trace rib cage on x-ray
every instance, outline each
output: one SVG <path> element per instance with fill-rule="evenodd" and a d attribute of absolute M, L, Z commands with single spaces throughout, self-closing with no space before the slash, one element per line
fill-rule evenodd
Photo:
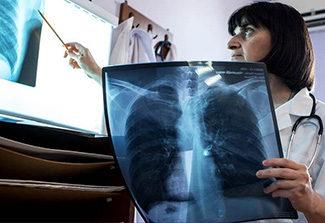
<path fill-rule="evenodd" d="M 18 23 L 18 11 L 17 13 L 18 4 L 17 0 L 2 0 L 0 10 L 0 25 L 1 29 L 0 42 L 0 59 L 5 60 L 9 65 L 12 73 L 14 71 L 18 55 L 17 54 L 18 48 L 17 44 L 18 40 L 18 33 L 17 29 Z"/>
<path fill-rule="evenodd" d="M 178 94 L 175 87 L 162 84 L 148 89 L 150 93 L 136 100 L 132 106 L 129 116 L 126 122 L 126 138 L 127 142 L 128 156 L 131 160 L 130 169 L 131 187 L 137 197 L 138 195 L 138 201 L 142 208 L 147 209 L 150 204 L 168 199 L 173 199 L 168 191 L 166 183 L 169 177 L 175 169 L 179 158 L 179 148 L 177 144 L 178 132 L 177 134 L 176 124 L 182 112 L 178 104 Z"/>
<path fill-rule="evenodd" d="M 207 92 L 197 99 L 199 104 L 204 104 L 202 118 L 202 127 L 201 134 L 203 148 L 207 148 L 205 155 L 212 156 L 215 164 L 218 169 L 221 185 L 226 196 L 241 196 L 239 192 L 232 193 L 230 189 L 255 183 L 260 180 L 254 174 L 259 170 L 264 168 L 260 161 L 265 159 L 266 155 L 261 140 L 261 134 L 258 127 L 258 121 L 249 104 L 246 100 L 239 96 L 237 92 L 231 90 L 227 90 L 227 86 L 215 86 L 206 91 Z M 251 189 L 251 192 L 256 194 L 258 192 Z M 246 196 L 250 195 L 247 190 L 245 192 Z"/>
<path fill-rule="evenodd" d="M 163 80 L 158 84 L 147 88 L 148 93 L 136 99 L 130 108 L 125 127 L 128 156 L 130 160 L 129 172 L 131 189 L 141 208 L 146 211 L 163 201 L 184 201 L 197 202 L 192 200 L 201 198 L 192 194 L 191 185 L 187 185 L 185 169 L 181 164 L 181 152 L 185 150 L 198 150 L 191 141 L 180 142 L 182 133 L 186 129 L 182 129 L 182 122 L 193 122 L 193 128 L 187 129 L 194 138 L 200 138 L 200 146 L 202 151 L 208 149 L 208 154 L 199 153 L 202 157 L 209 156 L 214 160 L 215 176 L 211 176 L 219 186 L 216 190 L 221 188 L 225 191 L 223 196 L 242 196 L 237 192 L 233 194 L 231 189 L 260 181 L 255 175 L 256 171 L 263 168 L 260 161 L 265 159 L 263 144 L 260 142 L 261 137 L 257 124 L 257 120 L 249 104 L 238 93 L 228 89 L 226 85 L 207 88 L 205 93 L 199 96 L 195 94 L 200 86 L 195 86 L 199 83 L 190 75 L 181 76 L 178 72 L 179 78 L 173 77 L 173 81 Z M 196 168 L 201 163 L 192 163 L 192 168 Z M 254 188 L 251 193 L 257 193 Z M 174 182 L 178 180 L 177 187 Z"/>

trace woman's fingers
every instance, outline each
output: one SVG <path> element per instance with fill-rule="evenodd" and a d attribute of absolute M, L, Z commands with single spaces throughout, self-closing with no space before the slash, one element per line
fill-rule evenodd
<path fill-rule="evenodd" d="M 303 166 L 305 165 L 299 164 L 297 163 L 292 160 L 283 158 L 273 158 L 271 159 L 265 160 L 263 161 L 263 165 L 267 167 L 282 167 L 297 170 L 301 169 L 302 165 Z"/>
<path fill-rule="evenodd" d="M 258 178 L 276 178 L 277 180 L 263 190 L 265 193 L 270 194 L 274 197 L 281 197 L 289 199 L 296 210 L 301 211 L 308 210 L 312 202 L 313 192 L 311 185 L 311 181 L 306 165 L 297 163 L 291 160 L 282 158 L 276 158 L 263 161 L 263 165 L 271 168 L 260 170 L 255 173 Z"/>
<path fill-rule="evenodd" d="M 72 68 L 76 68 L 80 69 L 80 67 L 77 61 L 74 60 L 76 59 L 70 58 L 69 60 L 69 64 Z"/>
<path fill-rule="evenodd" d="M 293 180 L 297 178 L 296 174 L 297 176 L 296 170 L 294 170 L 286 168 L 268 168 L 270 169 L 265 169 L 257 171 L 256 176 L 259 178 L 275 178 L 282 179 Z"/>
<path fill-rule="evenodd" d="M 288 190 L 291 189 L 300 187 L 304 187 L 305 185 L 306 184 L 302 184 L 297 181 L 289 180 L 276 180 L 278 181 L 274 182 L 264 189 L 264 192 L 268 194 L 272 193 L 277 190 L 282 189 Z"/>

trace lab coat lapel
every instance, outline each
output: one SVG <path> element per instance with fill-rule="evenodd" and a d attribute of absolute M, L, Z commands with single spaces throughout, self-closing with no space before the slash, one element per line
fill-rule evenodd
<path fill-rule="evenodd" d="M 309 92 L 306 87 L 296 94 L 296 96 L 292 99 L 293 101 L 291 104 L 290 113 L 291 115 L 296 116 L 308 116 L 310 115 L 313 104 L 312 98 L 310 97 Z"/>
<path fill-rule="evenodd" d="M 279 107 L 275 110 L 276 114 L 279 131 L 292 126 L 297 119 L 302 116 L 308 116 L 310 113 L 312 106 L 312 100 L 310 96 L 309 97 L 309 92 L 307 88 L 303 88 L 305 89 L 300 90 L 292 99 Z"/>
<path fill-rule="evenodd" d="M 286 129 L 290 127 L 291 128 L 296 120 L 301 116 L 305 116 L 310 114 L 310 111 L 312 107 L 312 99 L 310 98 L 308 90 L 305 88 L 303 89 L 297 93 L 293 99 L 285 103 L 276 109 L 275 110 L 275 121 L 277 122 L 278 130 L 280 131 Z M 263 128 L 262 131 L 262 136 L 265 136 L 272 133 L 273 132 L 273 128 Z M 271 114 L 268 115 L 261 120 L 260 121 L 261 125 L 265 125 L 268 123 L 271 118 Z"/>

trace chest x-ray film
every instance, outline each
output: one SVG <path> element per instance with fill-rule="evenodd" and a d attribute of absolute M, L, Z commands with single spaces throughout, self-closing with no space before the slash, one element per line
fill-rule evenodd
<path fill-rule="evenodd" d="M 32 86 L 35 86 L 37 65 L 41 28 L 42 24 L 36 9 L 42 10 L 44 7 L 44 0 L 31 0 L 27 1 L 19 0 L 1 0 L 0 9 L 0 67 L 0 78 L 3 79 L 21 83 Z"/>
<path fill-rule="evenodd" d="M 298 218 L 288 199 L 270 197 L 262 190 L 276 179 L 258 179 L 255 174 L 258 170 L 263 169 L 262 161 L 269 158 L 282 157 L 282 151 L 265 73 L 265 65 L 261 63 L 217 62 L 167 62 L 161 63 L 127 65 L 107 67 L 103 69 L 106 118 L 108 130 L 117 161 L 127 186 L 138 209 L 147 222 L 237 222 L 251 220 L 277 218 Z"/>

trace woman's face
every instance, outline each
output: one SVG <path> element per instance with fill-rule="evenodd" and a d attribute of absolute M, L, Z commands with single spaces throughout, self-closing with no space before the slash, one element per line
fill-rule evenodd
<path fill-rule="evenodd" d="M 265 58 L 271 49 L 271 35 L 269 31 L 263 27 L 257 28 L 251 25 L 246 25 L 242 27 L 236 27 L 234 33 L 236 34 L 232 37 L 228 43 L 228 47 L 232 52 L 231 60 L 236 61 L 258 62 Z"/>

